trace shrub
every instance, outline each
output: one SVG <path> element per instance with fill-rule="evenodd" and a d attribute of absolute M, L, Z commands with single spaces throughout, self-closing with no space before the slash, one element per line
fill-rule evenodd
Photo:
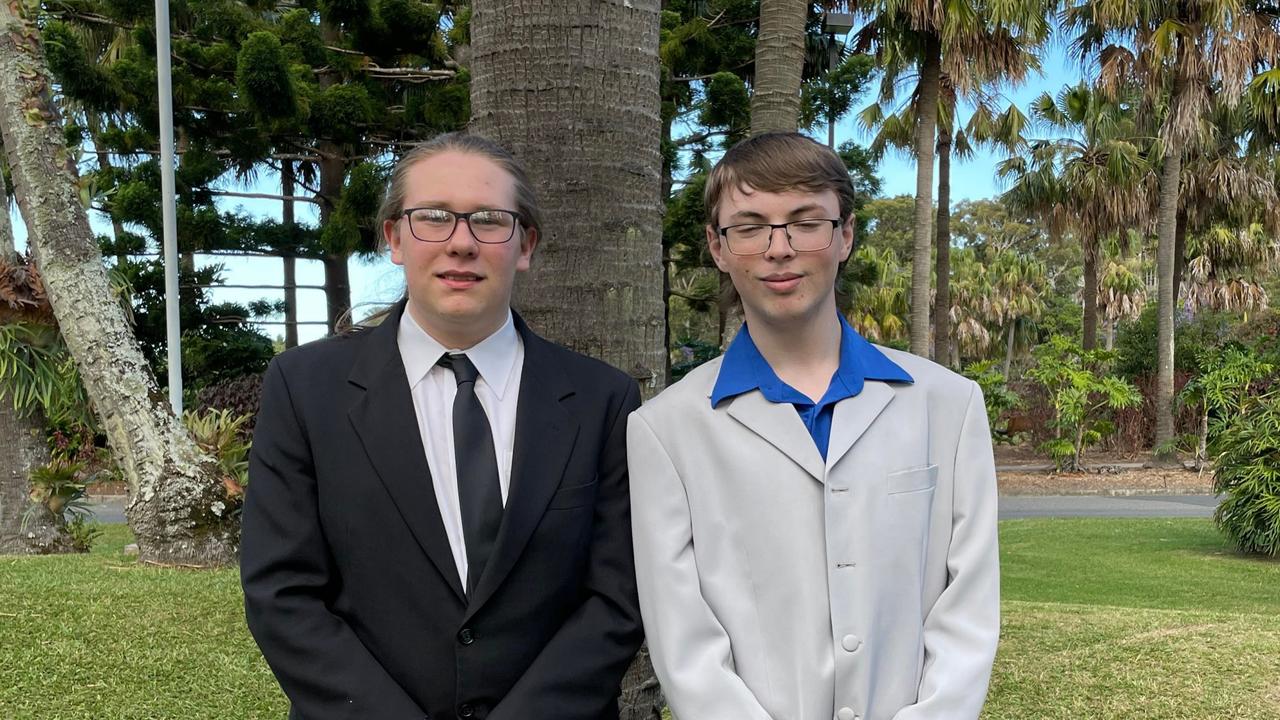
<path fill-rule="evenodd" d="M 1005 412 L 1021 405 L 1021 397 L 1009 388 L 1006 378 L 997 368 L 998 364 L 996 360 L 987 360 L 968 365 L 962 370 L 965 376 L 977 382 L 983 392 L 991 435 L 995 441 L 1013 441 L 1007 427 L 999 426 Z"/>
<path fill-rule="evenodd" d="M 1214 460 L 1214 489 L 1225 496 L 1215 512 L 1215 522 L 1237 548 L 1244 552 L 1275 557 L 1280 555 L 1280 398 L 1273 394 L 1247 400 L 1242 411 L 1226 417 L 1209 444 L 1209 451 Z"/>
<path fill-rule="evenodd" d="M 1049 423 L 1055 432 L 1055 437 L 1040 446 L 1061 465 L 1078 471 L 1084 450 L 1115 430 L 1114 425 L 1103 416 L 1104 411 L 1134 406 L 1142 402 L 1142 396 L 1132 384 L 1119 377 L 1106 375 L 1116 353 L 1100 350 L 1084 351 L 1071 340 L 1061 336 L 1054 336 L 1033 351 L 1038 363 L 1026 375 L 1044 386 L 1052 402 L 1053 416 Z"/>

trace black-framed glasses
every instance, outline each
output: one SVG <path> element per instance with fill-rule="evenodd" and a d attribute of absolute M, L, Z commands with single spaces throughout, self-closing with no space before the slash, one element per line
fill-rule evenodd
<path fill-rule="evenodd" d="M 832 245 L 834 238 L 834 230 L 841 225 L 841 219 L 810 218 L 780 224 L 758 223 L 739 224 L 718 228 L 718 233 L 724 240 L 729 252 L 736 255 L 757 255 L 768 251 L 771 244 L 774 229 L 782 228 L 790 247 L 797 252 L 813 252 L 827 249 Z"/>
<path fill-rule="evenodd" d="M 471 235 L 477 242 L 487 244 L 501 244 L 507 242 L 513 237 L 521 219 L 520 214 L 512 210 L 485 209 L 468 212 L 456 212 L 442 208 L 421 207 L 405 209 L 401 214 L 408 219 L 411 234 L 418 240 L 425 242 L 445 242 L 452 236 L 460 219 L 464 220 Z"/>

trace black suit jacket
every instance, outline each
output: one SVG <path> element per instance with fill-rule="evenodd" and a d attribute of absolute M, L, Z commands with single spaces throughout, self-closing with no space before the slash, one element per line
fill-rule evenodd
<path fill-rule="evenodd" d="M 616 369 L 542 340 L 515 318 L 525 348 L 508 500 L 493 554 L 471 598 L 465 597 L 439 512 L 396 337 L 404 302 L 377 328 L 312 343 L 277 356 L 266 373 L 252 451 L 243 524 L 241 570 L 249 628 L 292 704 L 291 718 L 558 720 L 615 720 L 620 680 L 642 639 L 633 567 L 625 445 L 626 418 L 640 404 L 637 384 Z"/>

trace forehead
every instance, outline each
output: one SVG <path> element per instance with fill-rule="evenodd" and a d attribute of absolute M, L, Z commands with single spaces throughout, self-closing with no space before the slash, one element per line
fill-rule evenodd
<path fill-rule="evenodd" d="M 723 196 L 717 211 L 718 219 L 725 220 L 736 215 L 757 215 L 765 217 L 784 217 L 795 211 L 817 206 L 831 213 L 832 218 L 839 213 L 839 199 L 835 192 L 829 189 L 815 192 L 798 189 L 779 191 L 770 191 L 760 190 L 744 184 L 734 184 Z"/>
<path fill-rule="evenodd" d="M 499 164 L 491 158 L 468 152 L 446 151 L 415 162 L 406 175 L 405 206 L 410 207 L 421 204 L 440 204 L 463 210 L 481 206 L 511 208 L 516 196 L 514 178 Z"/>

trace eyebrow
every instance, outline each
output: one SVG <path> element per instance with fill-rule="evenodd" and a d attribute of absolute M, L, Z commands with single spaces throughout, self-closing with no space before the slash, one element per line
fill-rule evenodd
<path fill-rule="evenodd" d="M 742 210 L 732 214 L 728 220 L 762 221 L 766 219 L 763 214 L 750 210 Z M 793 209 L 788 215 L 789 219 L 818 210 L 826 212 L 826 208 L 816 203 L 809 203 Z"/>

